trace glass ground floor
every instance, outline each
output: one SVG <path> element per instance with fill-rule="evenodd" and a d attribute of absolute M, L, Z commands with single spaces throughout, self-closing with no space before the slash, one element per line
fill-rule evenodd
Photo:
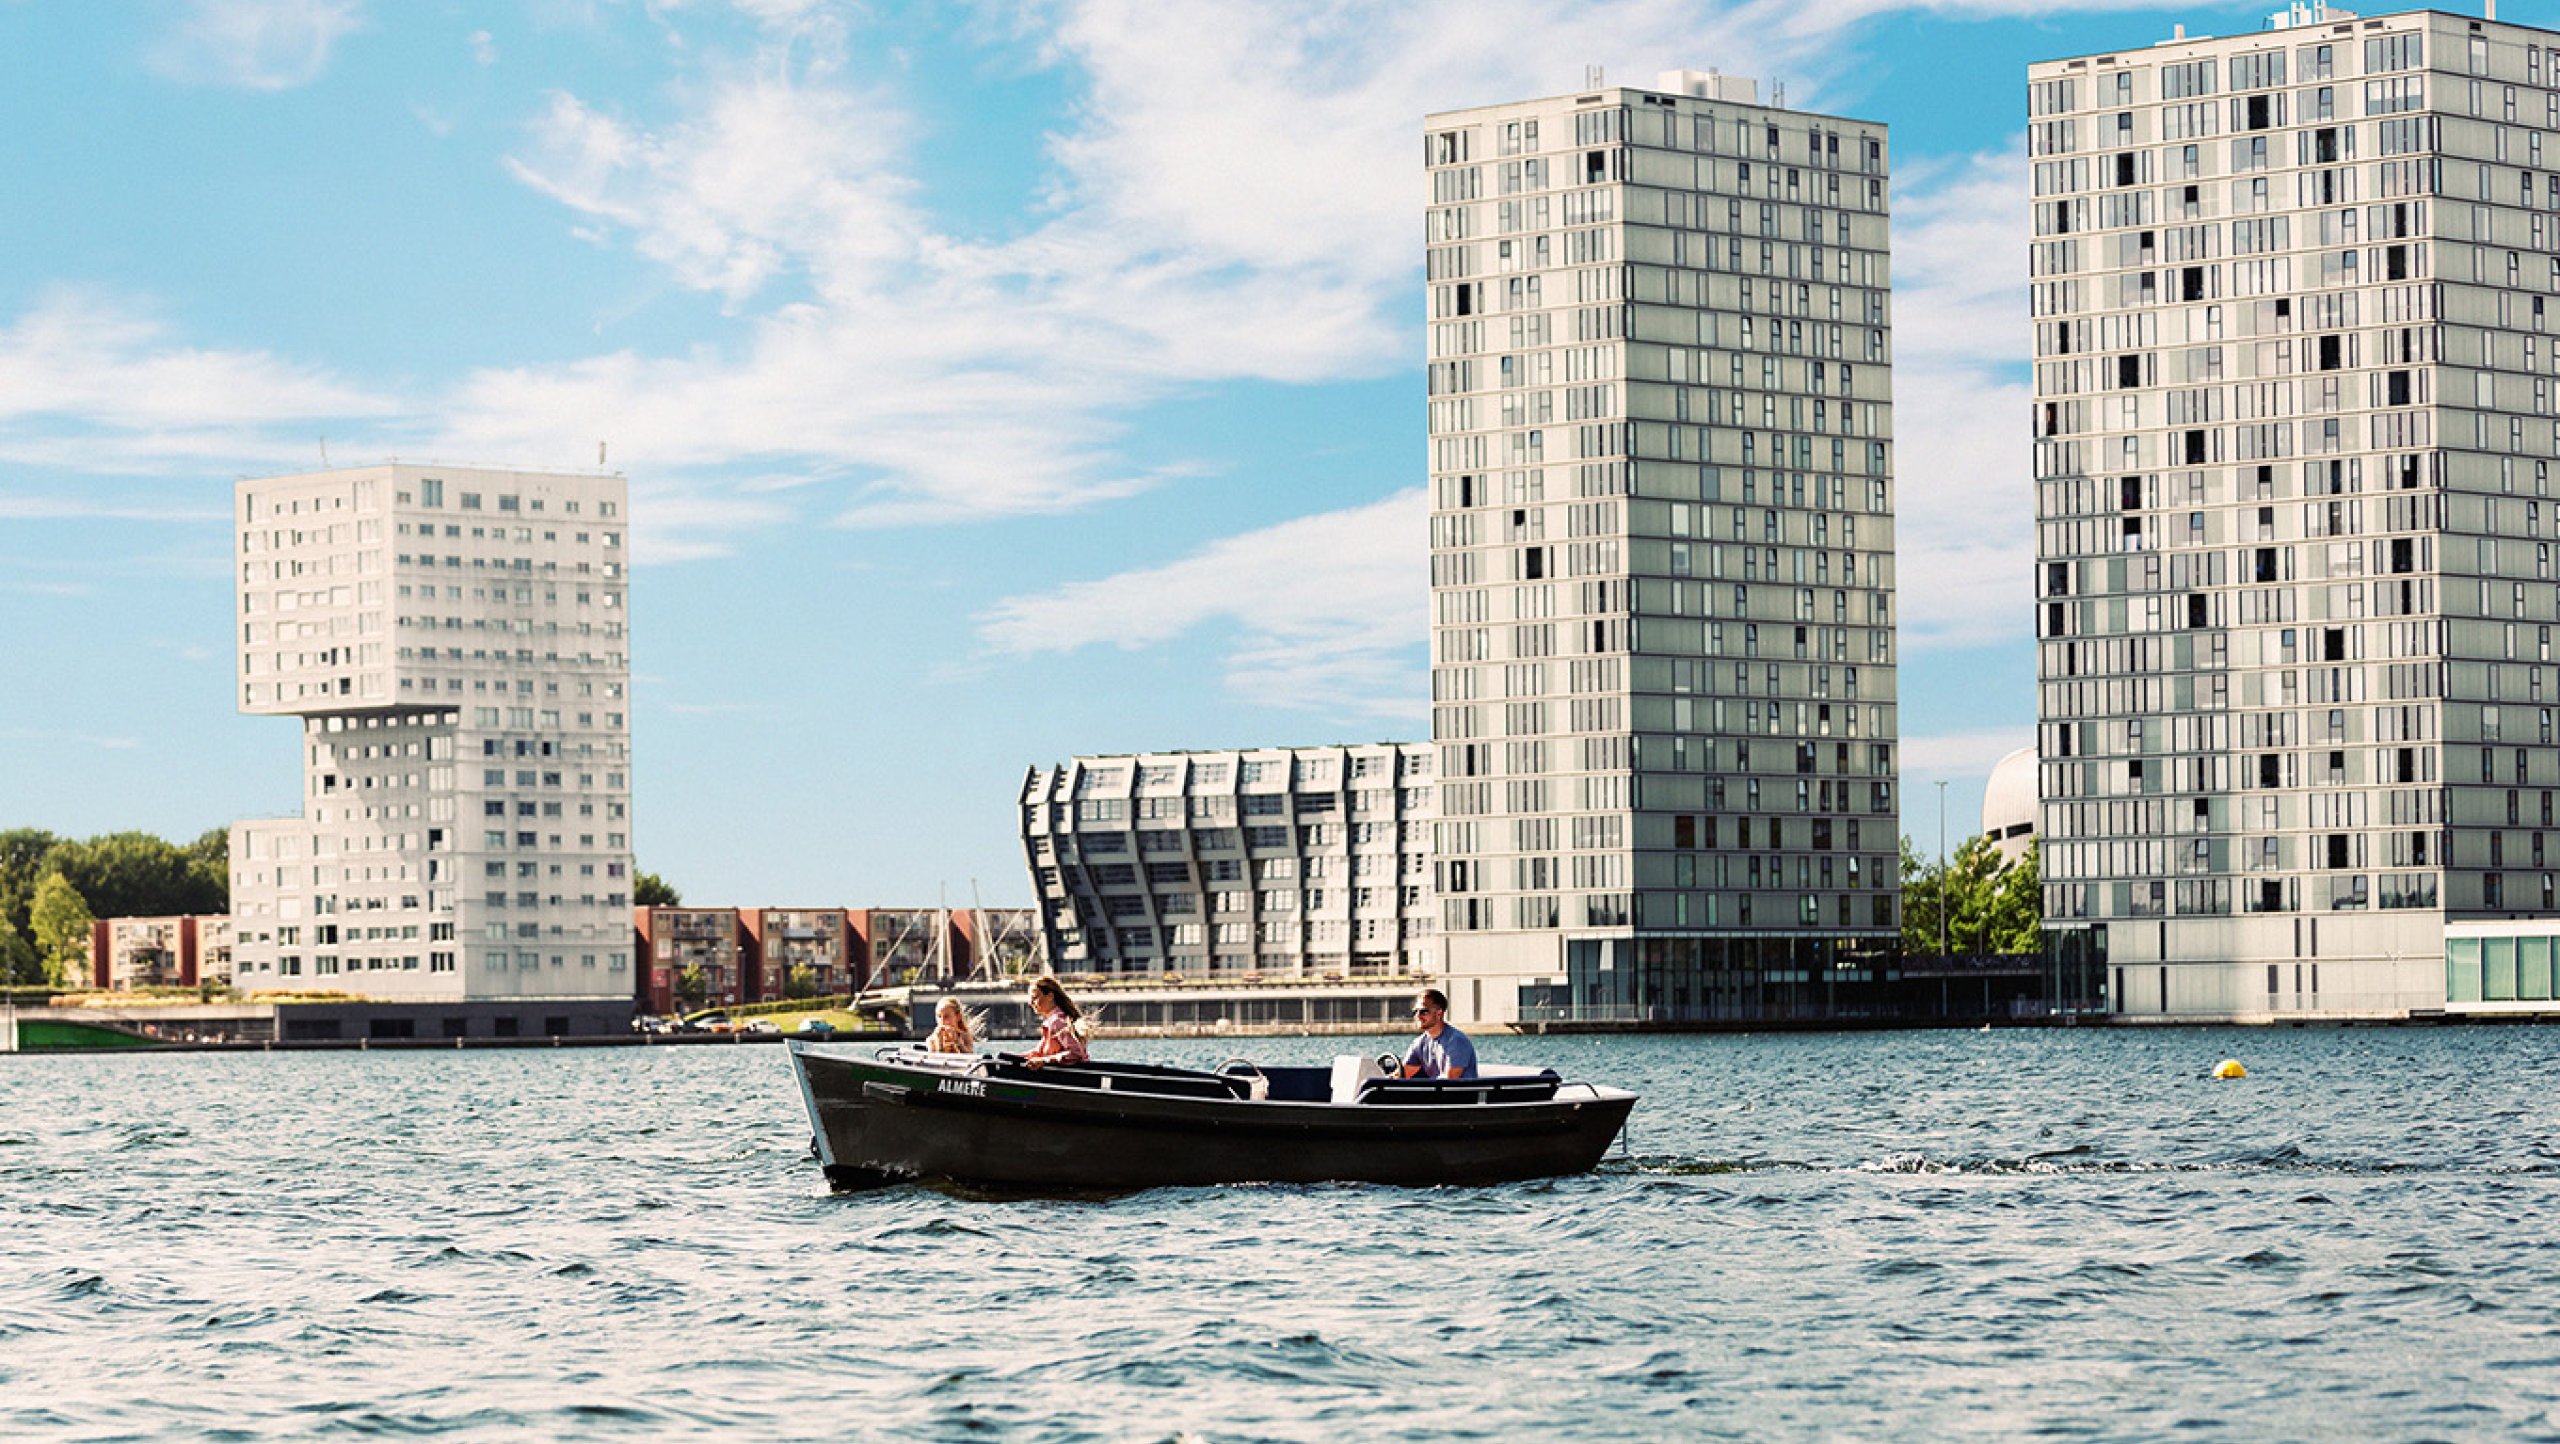
<path fill-rule="evenodd" d="M 1564 943 L 1562 975 L 1519 981 L 1516 1020 L 1521 1026 L 1688 1026 L 1768 1023 L 1907 1022 L 2034 1015 L 2043 1008 L 2044 968 L 2040 958 L 1933 959 L 1906 964 L 1894 934 L 1833 936 L 1646 936 L 1570 939 Z"/>

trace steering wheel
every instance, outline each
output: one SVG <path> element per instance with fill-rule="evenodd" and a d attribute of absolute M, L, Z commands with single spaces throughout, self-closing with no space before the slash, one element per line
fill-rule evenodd
<path fill-rule="evenodd" d="M 1394 1054 L 1384 1053 L 1378 1055 L 1377 1061 L 1388 1077 L 1400 1077 L 1403 1070 L 1403 1061 Z"/>

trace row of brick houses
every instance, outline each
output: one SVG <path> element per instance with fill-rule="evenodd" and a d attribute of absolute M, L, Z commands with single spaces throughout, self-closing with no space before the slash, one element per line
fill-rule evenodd
<path fill-rule="evenodd" d="M 664 1013 L 687 1007 L 736 1006 L 798 994 L 830 995 L 913 982 L 1001 976 L 1020 971 L 1040 957 L 1037 921 L 1029 909 L 643 907 L 632 910 L 635 1001 L 645 1011 Z M 101 990 L 228 985 L 232 982 L 231 920 L 225 915 L 98 919 L 91 929 L 89 984 Z"/>
<path fill-rule="evenodd" d="M 657 907 L 634 910 L 640 1006 L 653 1013 L 757 1003 L 791 996 L 843 994 L 906 984 L 1003 976 L 1029 968 L 1041 957 L 1037 921 L 1030 909 L 789 909 Z M 805 970 L 795 990 L 793 974 Z"/>

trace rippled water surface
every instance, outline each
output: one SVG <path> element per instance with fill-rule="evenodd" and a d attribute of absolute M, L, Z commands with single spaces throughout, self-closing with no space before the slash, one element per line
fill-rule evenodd
<path fill-rule="evenodd" d="M 1627 1152 L 1586 1177 L 1490 1188 L 1254 1187 L 1155 1191 L 1109 1201 L 983 1201 L 914 1188 L 832 1197 L 806 1155 L 807 1125 L 780 1048 L 0 1058 L 0 1435 L 81 1438 L 391 1434 L 1105 1439 L 1675 1437 L 2560 1438 L 2560 1030 L 2094 1031 L 1483 1041 L 1488 1061 L 1541 1061 L 1642 1092 Z M 1123 1041 L 1111 1055 L 1209 1064 L 1237 1047 Z M 1268 1061 L 1320 1061 L 1349 1042 L 1266 1039 L 1243 1045 Z M 2246 1082 L 2207 1081 L 2224 1055 L 2249 1064 Z"/>

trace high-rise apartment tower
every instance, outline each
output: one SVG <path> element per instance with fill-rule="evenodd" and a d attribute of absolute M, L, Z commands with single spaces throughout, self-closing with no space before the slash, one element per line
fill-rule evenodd
<path fill-rule="evenodd" d="M 632 997 L 627 489 L 622 477 L 392 464 L 241 482 L 236 490 L 240 699 L 243 712 L 301 718 L 305 809 L 299 818 L 236 824 L 230 845 L 235 981 L 244 990 L 319 987 L 388 1001 Z"/>
<path fill-rule="evenodd" d="M 1898 924 L 1886 127 L 1759 104 L 1753 81 L 1676 71 L 1651 90 L 1612 88 L 1431 116 L 1425 133 L 1434 730 L 1441 789 L 1433 857 L 1454 1006 L 1461 1018 L 1494 1021 L 1751 1019 L 1823 1010 L 1842 985 L 1867 981 Z"/>
<path fill-rule="evenodd" d="M 2125 1014 L 2199 1017 L 2394 1016 L 2444 1006 L 2447 922 L 2555 912 L 2556 664 L 2560 346 L 2560 34 L 2433 11 L 2364 18 L 2304 4 L 2248 35 L 2188 38 L 2030 67 L 2041 827 L 2049 927 L 2096 961 L 2106 1007 Z"/>

